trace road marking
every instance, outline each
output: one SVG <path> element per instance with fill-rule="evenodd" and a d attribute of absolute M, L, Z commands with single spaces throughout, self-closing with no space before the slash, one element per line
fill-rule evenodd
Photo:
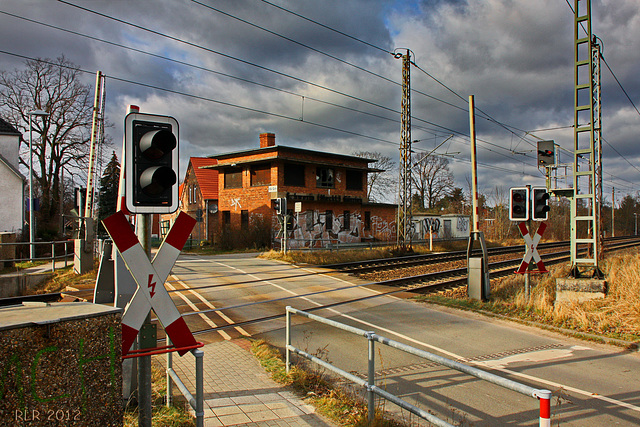
<path fill-rule="evenodd" d="M 341 278 L 332 276 L 327 273 L 319 273 L 313 270 L 305 268 L 299 268 L 306 271 L 311 273 L 329 278 L 333 280 L 345 283 L 349 285 L 354 285 L 353 283 L 348 281 Z M 359 288 L 364 289 L 379 295 L 384 293 L 384 292 L 369 288 L 364 285 Z M 403 299 L 393 295 L 386 295 L 390 298 L 398 300 L 402 300 Z"/>
<path fill-rule="evenodd" d="M 490 367 L 493 369 L 518 377 L 560 389 L 570 391 L 588 397 L 597 399 L 635 411 L 640 413 L 640 407 L 615 399 L 562 384 L 529 375 L 523 373 L 500 367 Z M 456 354 L 409 337 L 386 328 L 353 317 L 345 314 L 337 313 L 341 316 L 362 324 L 384 331 L 419 345 L 439 352 L 447 355 L 454 359 L 465 363 L 477 365 L 483 367 L 488 367 L 487 361 L 471 361 L 467 360 L 463 357 Z"/>
<path fill-rule="evenodd" d="M 196 312 L 199 312 L 199 309 L 185 296 L 180 292 L 176 292 L 176 294 L 187 303 L 192 310 Z M 209 326 L 213 328 L 217 328 L 217 326 L 209 317 L 202 313 L 198 313 L 198 314 Z M 217 331 L 225 340 L 229 340 L 232 338 L 226 332 L 222 330 Z M 166 282 L 166 286 L 175 292 L 176 288 L 170 284 L 171 283 Z"/>
<path fill-rule="evenodd" d="M 640 412 L 640 407 L 612 398 L 558 383 L 511 370 L 504 368 L 497 367 L 493 369 L 518 377 L 539 383 L 573 392 L 588 397 L 597 399 L 638 412 Z M 418 345 L 438 352 L 448 356 L 453 359 L 470 364 L 487 367 L 482 361 L 469 361 L 463 357 L 457 354 L 423 342 L 379 325 L 356 318 L 347 314 L 342 313 L 332 308 L 328 308 L 327 310 L 339 316 L 370 327 L 378 331 L 382 331 Z M 212 261 L 215 263 L 225 267 L 239 272 L 273 286 L 290 294 L 296 296 L 300 296 L 295 292 L 270 281 L 262 279 L 252 274 L 235 267 L 216 261 Z M 306 297 L 299 297 L 302 299 L 317 306 L 323 305 Z"/>
<path fill-rule="evenodd" d="M 199 293 L 190 287 L 184 282 L 178 278 L 179 277 L 173 274 L 171 276 L 181 285 L 189 292 L 195 296 L 212 310 L 217 310 L 216 312 L 219 316 L 229 324 L 234 324 L 235 322 L 221 311 L 218 310 L 211 302 L 206 299 Z M 247 332 L 243 328 L 239 326 L 233 327 L 241 334 L 245 336 L 252 336 Z"/>

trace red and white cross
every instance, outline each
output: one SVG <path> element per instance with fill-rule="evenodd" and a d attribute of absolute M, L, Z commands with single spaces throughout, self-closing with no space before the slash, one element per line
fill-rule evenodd
<path fill-rule="evenodd" d="M 546 223 L 542 222 L 533 238 L 530 235 L 525 222 L 520 222 L 518 226 L 524 238 L 526 247 L 527 248 L 522 262 L 516 273 L 519 274 L 526 274 L 529 265 L 532 259 L 532 257 L 538 267 L 537 273 L 544 273 L 548 272 L 545 267 L 540 255 L 537 250 L 537 247 L 546 228 Z"/>
<path fill-rule="evenodd" d="M 177 348 L 192 346 L 197 344 L 191 332 L 165 289 L 164 284 L 196 222 L 193 218 L 183 212 L 179 215 L 151 263 L 148 258 L 146 253 L 123 212 L 119 211 L 103 220 L 103 224 L 111 237 L 138 286 L 133 298 L 125 308 L 122 320 L 122 352 L 123 356 L 128 353 L 151 308 L 153 309 L 169 337 Z M 182 356 L 188 350 L 178 351 Z"/>

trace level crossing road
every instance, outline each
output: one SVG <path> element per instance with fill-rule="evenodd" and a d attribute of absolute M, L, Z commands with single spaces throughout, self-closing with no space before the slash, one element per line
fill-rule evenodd
<path fill-rule="evenodd" d="M 463 363 L 482 368 L 533 387 L 552 390 L 552 423 L 565 426 L 640 425 L 640 386 L 636 378 L 640 370 L 640 358 L 637 353 L 577 340 L 553 333 L 471 313 L 431 306 L 410 301 L 407 293 L 364 299 L 389 290 L 380 286 L 357 286 L 366 284 L 353 277 L 313 267 L 298 267 L 275 261 L 260 259 L 251 254 L 234 254 L 221 256 L 181 255 L 169 278 L 167 289 L 193 332 L 221 327 L 226 328 L 197 334 L 196 339 L 208 342 L 246 336 L 264 339 L 283 348 L 285 337 L 283 317 L 257 323 L 244 323 L 253 319 L 283 315 L 287 305 L 304 310 L 352 299 L 361 299 L 357 302 L 315 310 L 315 314 L 357 327 Z M 538 404 L 536 400 L 381 345 L 376 346 L 376 367 L 378 384 L 390 392 L 455 424 L 481 426 L 512 425 L 538 425 Z M 306 319 L 294 318 L 293 346 L 322 357 L 344 370 L 363 375 L 367 372 L 367 343 L 365 339 Z M 406 420 L 418 421 L 387 402 L 383 408 L 396 412 Z M 199 313 L 186 315 L 196 309 Z"/>

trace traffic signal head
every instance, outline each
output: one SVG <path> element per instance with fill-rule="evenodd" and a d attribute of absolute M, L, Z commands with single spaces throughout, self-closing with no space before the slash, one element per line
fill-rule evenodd
<path fill-rule="evenodd" d="M 274 199 L 274 208 L 277 214 L 279 215 L 286 214 L 286 208 L 287 210 L 286 202 L 286 198 L 278 198 Z"/>
<path fill-rule="evenodd" d="M 553 140 L 547 141 L 538 141 L 537 145 L 538 157 L 537 155 L 538 163 L 539 167 L 555 164 L 555 144 Z"/>
<path fill-rule="evenodd" d="M 129 113 L 125 119 L 125 156 L 126 208 L 132 213 L 171 213 L 176 211 L 178 207 L 178 187 L 177 182 L 179 157 L 178 152 L 178 122 L 171 117 L 137 113 Z"/>
<path fill-rule="evenodd" d="M 550 197 L 549 193 L 547 192 L 546 188 L 532 188 L 533 198 L 532 219 L 538 221 L 543 221 L 548 219 L 548 213 L 550 209 L 548 205 L 548 201 Z"/>
<path fill-rule="evenodd" d="M 530 203 L 529 188 L 525 187 L 519 188 L 511 188 L 510 190 L 509 219 L 513 221 L 525 221 L 529 219 Z"/>

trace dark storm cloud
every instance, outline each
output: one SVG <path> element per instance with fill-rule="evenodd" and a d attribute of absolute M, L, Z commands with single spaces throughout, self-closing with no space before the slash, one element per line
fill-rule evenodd
<path fill-rule="evenodd" d="M 322 27 L 259 0 L 197 0 L 206 6 L 187 0 L 94 1 L 76 0 L 68 1 L 107 16 L 100 16 L 60 2 L 40 0 L 3 0 L 0 10 L 148 52 L 154 57 L 0 14 L 0 49 L 31 57 L 56 57 L 62 54 L 87 71 L 103 70 L 107 77 L 107 115 L 115 125 L 110 131 L 117 144 L 121 140 L 123 120 L 127 104 L 138 104 L 143 111 L 176 116 L 181 125 L 181 155 L 184 165 L 189 157 L 257 147 L 259 132 L 275 132 L 280 144 L 345 153 L 366 149 L 398 158 L 400 87 L 384 79 L 401 80 L 401 63 L 389 54 Z M 462 96 L 461 100 L 414 66 L 412 73 L 412 93 L 413 138 L 420 140 L 415 151 L 428 151 L 453 132 L 457 135 L 437 152 L 460 152 L 451 163 L 458 185 L 466 189 L 465 177 L 470 174 L 469 157 L 467 95 L 475 94 L 477 106 L 496 120 L 524 131 L 573 125 L 573 16 L 566 2 L 513 0 L 352 0 L 298 1 L 270 0 L 272 3 L 392 52 L 395 47 L 409 47 L 415 54 L 416 64 Z M 593 1 L 594 32 L 604 40 L 605 56 L 635 103 L 640 104 L 640 81 L 636 78 L 640 57 L 640 13 L 635 0 Z M 478 114 L 478 160 L 492 167 L 480 166 L 480 187 L 486 189 L 540 179 L 532 150 L 536 139 L 518 130 L 511 133 Z M 609 73 L 603 68 L 603 116 L 605 138 L 633 163 L 640 164 L 636 141 L 640 128 L 640 118 Z M 637 183 L 640 174 L 605 145 L 605 167 L 610 167 Z M 532 132 L 572 148 L 572 129 Z M 22 67 L 23 60 L 2 54 L 1 70 Z M 326 56 L 331 55 L 371 71 L 367 73 Z M 216 71 L 253 81 L 261 85 L 222 76 Z M 261 26 L 280 35 L 272 34 L 237 19 Z M 92 85 L 95 77 L 88 73 L 84 80 Z M 157 56 L 196 65 L 190 67 Z M 457 109 L 432 97 L 454 104 Z"/>

